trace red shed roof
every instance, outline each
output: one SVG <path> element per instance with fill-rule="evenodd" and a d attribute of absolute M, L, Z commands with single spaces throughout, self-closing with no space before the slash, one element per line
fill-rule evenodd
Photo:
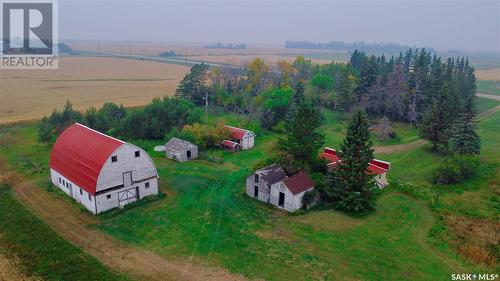
<path fill-rule="evenodd" d="M 295 195 L 302 192 L 307 190 L 314 186 L 314 182 L 312 181 L 307 173 L 303 172 L 299 172 L 299 173 L 287 178 L 283 180 L 283 182 L 294 195 Z"/>
<path fill-rule="evenodd" d="M 251 132 L 251 131 L 239 128 L 226 125 L 224 126 L 230 131 L 231 135 L 230 135 L 232 139 L 242 140 L 245 136 L 247 133 Z"/>
<path fill-rule="evenodd" d="M 380 175 L 386 173 L 390 168 L 390 164 L 391 163 L 376 159 L 373 159 L 369 164 L 367 168 L 367 172 L 371 174 L 378 175 Z M 341 161 L 340 157 L 337 155 L 336 150 L 331 148 L 325 147 L 324 150 L 325 151 L 321 154 L 321 158 L 327 159 L 329 161 L 328 166 L 332 167 L 336 165 L 339 161 Z"/>
<path fill-rule="evenodd" d="M 221 144 L 224 146 L 228 147 L 233 148 L 237 146 L 239 146 L 239 144 L 235 142 L 228 140 L 224 140 Z"/>
<path fill-rule="evenodd" d="M 63 131 L 55 143 L 51 152 L 49 163 L 50 167 L 89 193 L 95 195 L 96 191 L 97 179 L 104 164 L 109 157 L 117 148 L 121 146 L 124 142 L 94 130 L 78 123 L 75 123 Z"/>

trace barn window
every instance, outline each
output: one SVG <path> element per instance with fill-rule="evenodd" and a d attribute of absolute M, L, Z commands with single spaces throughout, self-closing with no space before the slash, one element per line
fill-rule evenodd
<path fill-rule="evenodd" d="M 145 183 L 145 188 L 149 188 L 150 187 L 150 183 L 148 182 Z"/>
<path fill-rule="evenodd" d="M 117 156 L 112 156 L 111 159 L 112 162 L 117 162 L 118 161 Z"/>
<path fill-rule="evenodd" d="M 62 182 L 60 176 L 59 179 L 59 183 L 61 183 Z"/>
<path fill-rule="evenodd" d="M 255 183 L 258 183 L 259 181 L 259 175 L 257 174 L 255 174 L 254 179 Z"/>
<path fill-rule="evenodd" d="M 89 201 L 92 201 L 92 198 L 90 194 L 88 194 L 88 197 Z"/>
<path fill-rule="evenodd" d="M 111 199 L 111 194 L 108 194 L 106 197 L 108 200 Z"/>
<path fill-rule="evenodd" d="M 135 151 L 135 157 L 140 157 L 140 151 Z"/>
<path fill-rule="evenodd" d="M 80 190 L 80 194 L 83 195 L 83 192 L 81 188 Z"/>

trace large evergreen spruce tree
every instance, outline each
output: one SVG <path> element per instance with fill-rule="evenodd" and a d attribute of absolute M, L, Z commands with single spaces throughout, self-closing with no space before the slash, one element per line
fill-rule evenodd
<path fill-rule="evenodd" d="M 319 112 L 311 103 L 305 100 L 304 93 L 304 87 L 300 82 L 296 85 L 292 100 L 291 106 L 285 120 L 286 134 L 285 138 L 279 140 L 279 162 L 290 174 L 302 170 L 309 170 L 316 160 L 317 151 L 324 143 L 324 136 L 317 131 L 321 124 L 321 120 Z"/>
<path fill-rule="evenodd" d="M 477 134 L 474 129 L 474 121 L 473 121 L 475 114 L 473 100 L 473 96 L 470 96 L 465 99 L 464 107 L 460 117 L 456 120 L 451 130 L 451 134 L 449 146 L 452 153 L 463 155 L 469 155 L 480 154 L 480 140 Z"/>
<path fill-rule="evenodd" d="M 366 173 L 369 163 L 373 158 L 373 153 L 372 144 L 369 137 L 368 122 L 365 113 L 359 109 L 354 114 L 348 126 L 346 137 L 340 147 L 341 151 L 338 152 L 342 160 L 333 169 L 326 182 L 324 190 L 327 199 L 331 200 L 338 209 L 348 212 L 355 213 L 364 213 L 374 209 L 371 189 L 374 187 L 373 176 Z"/>

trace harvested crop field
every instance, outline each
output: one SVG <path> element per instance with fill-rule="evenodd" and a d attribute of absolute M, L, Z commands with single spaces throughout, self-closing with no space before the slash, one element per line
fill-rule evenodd
<path fill-rule="evenodd" d="M 478 80 L 485 80 L 496 81 L 500 81 L 500 68 L 494 68 L 490 69 L 476 69 L 475 73 Z"/>
<path fill-rule="evenodd" d="M 5 123 L 38 118 L 51 113 L 54 108 L 61 109 L 68 99 L 76 109 L 84 110 L 92 106 L 100 106 L 105 102 L 110 101 L 127 106 L 138 106 L 147 104 L 155 97 L 160 97 L 173 94 L 179 82 L 190 69 L 186 66 L 171 64 L 166 64 L 144 61 L 96 57 L 61 57 L 58 70 L 17 70 L 2 71 L 0 77 L 0 123 Z"/>

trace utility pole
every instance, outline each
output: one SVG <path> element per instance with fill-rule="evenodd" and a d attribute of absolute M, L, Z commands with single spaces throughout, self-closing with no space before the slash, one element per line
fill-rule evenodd
<path fill-rule="evenodd" d="M 205 117 L 207 123 L 208 121 L 208 92 L 206 89 L 205 94 Z"/>

